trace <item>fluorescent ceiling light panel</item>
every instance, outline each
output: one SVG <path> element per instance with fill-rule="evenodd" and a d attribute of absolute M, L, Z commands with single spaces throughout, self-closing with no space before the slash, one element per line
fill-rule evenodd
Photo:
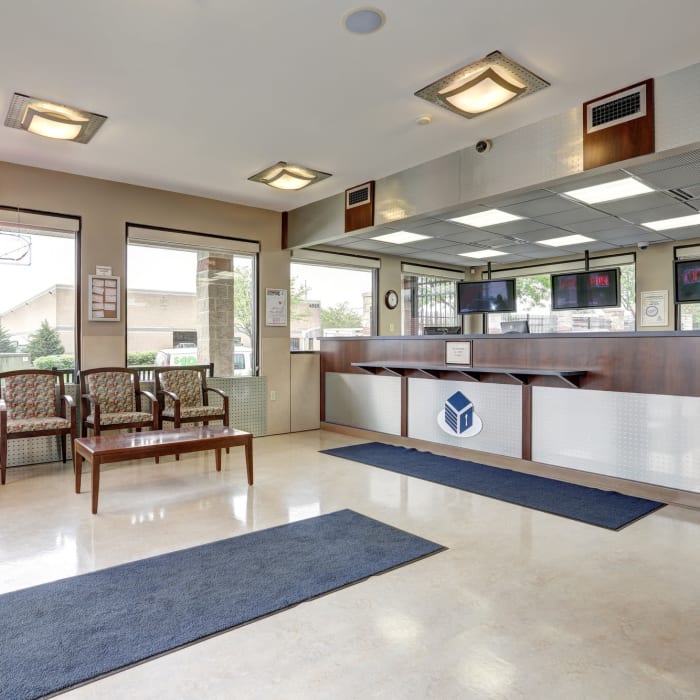
<path fill-rule="evenodd" d="M 491 209 L 476 213 L 450 219 L 452 221 L 474 227 L 481 228 L 514 221 L 525 218 L 520 216 L 496 209 Z"/>
<path fill-rule="evenodd" d="M 652 229 L 658 231 L 687 227 L 691 226 L 700 225 L 700 214 L 696 214 L 686 216 L 654 221 L 643 223 L 641 225 Z"/>
<path fill-rule="evenodd" d="M 546 245 L 556 247 L 571 245 L 575 245 L 589 242 L 597 240 L 586 236 L 578 234 L 549 239 L 537 241 L 538 244 Z"/>
<path fill-rule="evenodd" d="M 332 175 L 306 167 L 280 161 L 276 164 L 248 178 L 249 180 L 259 182 L 281 190 L 299 190 L 327 178 Z"/>
<path fill-rule="evenodd" d="M 50 102 L 42 99 L 15 93 L 11 101 L 5 121 L 6 126 L 23 130 L 42 136 L 54 139 L 74 141 L 80 143 L 87 143 L 106 120 L 107 117 L 64 105 Z"/>
<path fill-rule="evenodd" d="M 549 83 L 498 51 L 494 51 L 483 58 L 453 72 L 416 92 L 415 95 L 467 118 L 472 118 L 509 102 L 515 99 L 547 87 Z"/>
<path fill-rule="evenodd" d="M 485 250 L 470 252 L 461 253 L 458 255 L 462 256 L 483 259 L 481 258 L 486 258 L 502 256 L 507 254 L 506 252 L 490 249 Z"/>
<path fill-rule="evenodd" d="M 573 190 L 565 192 L 563 194 L 588 204 L 592 204 L 622 199 L 652 192 L 654 189 L 642 183 L 634 178 L 629 177 L 622 179 L 588 187 Z"/>
<path fill-rule="evenodd" d="M 426 235 L 418 234 L 406 231 L 399 231 L 374 237 L 371 239 L 375 240 L 397 244 L 404 244 L 432 237 Z"/>

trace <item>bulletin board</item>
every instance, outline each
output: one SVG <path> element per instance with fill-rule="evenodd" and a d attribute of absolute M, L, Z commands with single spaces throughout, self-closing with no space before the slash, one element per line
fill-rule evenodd
<path fill-rule="evenodd" d="M 116 276 L 106 275 L 89 275 L 89 321 L 120 321 L 120 278 Z"/>

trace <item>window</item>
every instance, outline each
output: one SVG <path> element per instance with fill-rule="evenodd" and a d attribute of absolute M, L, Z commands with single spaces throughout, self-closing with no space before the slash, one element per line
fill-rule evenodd
<path fill-rule="evenodd" d="M 464 278 L 463 273 L 454 271 L 420 267 L 415 265 L 403 264 L 402 269 L 402 335 L 421 335 L 436 332 L 461 332 L 461 318 L 457 310 L 456 287 L 457 281 Z"/>
<path fill-rule="evenodd" d="M 213 363 L 215 376 L 251 376 L 256 374 L 257 322 L 256 295 L 257 245 L 250 242 L 157 229 L 129 227 L 127 251 L 127 362 L 128 366 L 151 365 L 184 365 Z"/>
<path fill-rule="evenodd" d="M 0 219 L 18 219 L 20 223 L 12 223 L 0 220 L 0 353 L 4 356 L 2 370 L 21 369 L 31 367 L 46 369 L 53 367 L 72 369 L 76 366 L 76 256 L 79 219 L 4 210 L 0 210 Z"/>
<path fill-rule="evenodd" d="M 635 264 L 617 264 L 613 262 L 607 267 L 619 267 L 621 272 L 620 282 L 621 306 L 614 308 L 588 309 L 576 309 L 551 311 L 551 272 L 517 276 L 517 270 L 508 270 L 509 276 L 516 278 L 517 311 L 513 313 L 491 313 L 486 315 L 488 333 L 498 334 L 507 331 L 513 322 L 528 321 L 529 333 L 554 333 L 610 331 L 617 332 L 635 330 Z"/>
<path fill-rule="evenodd" d="M 367 262 L 361 258 L 355 259 L 351 256 L 344 256 L 352 260 L 352 267 L 349 262 L 344 265 L 326 263 L 292 262 L 290 266 L 290 331 L 292 351 L 319 350 L 319 337 L 338 336 L 367 336 L 375 333 L 374 307 L 376 267 L 360 267 Z M 342 259 L 342 255 L 327 254 L 328 261 Z"/>

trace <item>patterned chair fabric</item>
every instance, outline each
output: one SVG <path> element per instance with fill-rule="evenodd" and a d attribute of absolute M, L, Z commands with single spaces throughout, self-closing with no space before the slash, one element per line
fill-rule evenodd
<path fill-rule="evenodd" d="M 135 412 L 136 408 L 135 403 L 135 395 L 131 375 L 126 373 L 106 372 L 92 374 L 87 377 L 87 387 L 88 391 L 100 405 L 103 414 Z"/>
<path fill-rule="evenodd" d="M 75 404 L 71 398 L 64 393 L 64 385 L 62 376 L 59 371 L 41 370 L 17 370 L 0 374 L 0 482 L 5 485 L 8 457 L 7 446 L 8 440 L 31 437 L 54 436 L 58 439 L 62 461 L 66 463 L 67 447 L 67 439 L 70 434 L 71 444 L 76 436 L 76 415 Z"/>
<path fill-rule="evenodd" d="M 184 422 L 193 423 L 220 420 L 228 427 L 228 397 L 218 389 L 207 387 L 204 371 L 200 369 L 176 368 L 158 368 L 155 375 L 157 391 L 162 402 L 161 407 L 161 424 L 163 419 L 173 422 L 176 428 L 180 427 L 180 423 Z M 216 405 L 208 405 L 208 398 L 210 393 L 219 396 L 222 401 L 215 401 Z M 173 397 L 164 392 L 169 392 L 178 398 L 177 403 Z M 179 402 L 179 417 L 177 413 L 177 406 Z"/>
<path fill-rule="evenodd" d="M 178 370 L 161 372 L 160 377 L 161 388 L 177 395 L 180 401 L 182 416 L 188 407 L 194 407 L 203 408 L 203 400 L 200 373 L 195 370 Z M 165 394 L 163 414 L 172 416 L 174 412 L 174 400 Z M 220 413 L 221 409 L 216 407 L 212 407 L 215 413 Z M 190 410 L 190 415 L 194 414 Z"/>
<path fill-rule="evenodd" d="M 4 396 L 7 405 L 8 415 L 8 421 L 27 419 L 39 419 L 49 417 L 55 417 L 57 412 L 56 378 L 50 375 L 20 374 L 6 377 Z"/>
<path fill-rule="evenodd" d="M 143 427 L 157 428 L 158 421 L 156 399 L 150 392 L 141 391 L 136 371 L 126 368 L 95 368 L 81 373 L 81 389 L 83 404 L 83 425 L 82 434 L 86 437 L 88 428 L 92 428 L 95 435 L 99 435 L 101 429 L 135 428 L 139 430 Z M 140 396 L 146 396 L 151 402 L 152 413 L 141 410 Z"/>

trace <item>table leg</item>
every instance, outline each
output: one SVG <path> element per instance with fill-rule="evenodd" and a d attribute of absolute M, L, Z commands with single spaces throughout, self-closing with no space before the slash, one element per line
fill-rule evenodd
<path fill-rule="evenodd" d="M 95 514 L 97 513 L 99 490 L 100 466 L 100 461 L 98 457 L 93 457 L 92 466 L 92 513 Z"/>
<path fill-rule="evenodd" d="M 81 487 L 82 469 L 84 458 L 82 454 L 76 449 L 74 444 L 73 448 L 73 452 L 75 456 L 75 493 L 78 494 L 81 492 Z"/>
<path fill-rule="evenodd" d="M 221 450 L 222 449 L 219 448 L 215 449 L 216 471 L 219 472 L 221 471 Z"/>
<path fill-rule="evenodd" d="M 253 449 L 252 436 L 249 436 L 245 442 L 245 453 L 246 461 L 247 479 L 249 485 L 253 485 Z"/>

